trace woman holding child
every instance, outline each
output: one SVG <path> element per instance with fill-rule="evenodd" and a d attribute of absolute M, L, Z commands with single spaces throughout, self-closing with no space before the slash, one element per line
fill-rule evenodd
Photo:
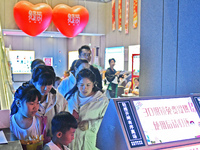
<path fill-rule="evenodd" d="M 75 138 L 71 146 L 71 150 L 86 150 L 90 149 L 94 150 L 98 148 L 95 147 L 96 143 L 96 136 L 102 120 L 109 102 L 107 97 L 106 96 L 101 90 L 97 88 L 96 84 L 95 80 L 96 81 L 94 73 L 88 69 L 83 69 L 77 74 L 76 78 L 77 82 L 76 89 L 68 98 L 68 108 L 70 113 L 74 115 L 77 119 L 79 123 L 78 127 L 75 133 Z"/>

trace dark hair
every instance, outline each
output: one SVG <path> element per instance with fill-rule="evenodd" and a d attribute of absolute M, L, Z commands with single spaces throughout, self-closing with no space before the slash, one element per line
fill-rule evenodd
<path fill-rule="evenodd" d="M 55 79 L 53 86 L 55 86 L 55 82 L 57 81 L 61 81 L 62 79 L 60 77 L 56 76 Z"/>
<path fill-rule="evenodd" d="M 97 88 L 96 75 L 89 69 L 83 69 L 77 74 L 76 78 L 76 82 L 77 80 L 76 86 L 73 87 L 68 94 L 69 96 L 67 97 L 67 101 L 78 89 L 77 84 L 80 80 L 84 78 L 88 78 L 90 81 L 94 83 L 94 87 L 93 87 L 92 91 L 96 92 L 97 91 L 101 91 L 103 94 L 103 90 L 98 87 Z"/>
<path fill-rule="evenodd" d="M 63 111 L 59 113 L 54 116 L 51 122 L 52 128 L 52 132 L 53 136 L 56 132 L 62 132 L 64 135 L 66 132 L 67 131 L 71 130 L 69 129 L 72 128 L 76 129 L 78 125 L 77 121 L 76 120 L 73 115 L 72 116 L 69 112 Z"/>
<path fill-rule="evenodd" d="M 38 97 L 38 101 L 42 100 L 41 99 L 41 95 L 40 92 L 36 89 L 34 85 L 26 83 L 23 83 L 22 86 L 19 87 L 16 91 L 14 95 L 14 100 L 11 106 L 11 115 L 12 115 L 18 112 L 18 106 L 16 105 L 16 101 L 19 100 L 22 102 L 24 101 L 29 102 L 34 102 L 36 98 L 37 97 Z"/>
<path fill-rule="evenodd" d="M 112 59 L 109 59 L 109 65 L 112 60 L 115 62 L 116 62 L 114 58 L 110 58 Z"/>
<path fill-rule="evenodd" d="M 85 59 L 78 59 L 74 65 L 74 68 L 78 68 L 82 63 L 87 63 L 89 62 Z"/>
<path fill-rule="evenodd" d="M 81 55 L 83 49 L 85 49 L 89 51 L 91 51 L 90 47 L 87 45 L 83 45 L 80 49 L 79 47 L 78 53 L 79 51 L 79 55 Z"/>
<path fill-rule="evenodd" d="M 48 66 L 42 65 L 40 66 L 39 66 L 33 70 L 32 77 L 32 82 L 34 83 L 38 82 L 39 85 L 49 85 L 54 84 L 55 80 L 55 74 L 54 70 L 52 66 Z"/>
<path fill-rule="evenodd" d="M 70 71 L 74 74 L 75 70 L 74 67 L 77 60 L 74 60 L 72 63 L 72 64 L 69 70 Z"/>
<path fill-rule="evenodd" d="M 69 71 L 74 75 L 75 75 L 75 68 L 77 68 L 83 63 L 87 63 L 89 62 L 85 59 L 76 59 L 78 60 L 74 60 L 71 66 Z"/>
<path fill-rule="evenodd" d="M 137 77 L 133 79 L 136 80 L 139 82 L 139 78 Z"/>
<path fill-rule="evenodd" d="M 40 59 L 36 59 L 32 61 L 31 66 L 31 72 L 33 72 L 33 69 L 39 66 L 40 65 L 45 65 L 44 61 Z"/>

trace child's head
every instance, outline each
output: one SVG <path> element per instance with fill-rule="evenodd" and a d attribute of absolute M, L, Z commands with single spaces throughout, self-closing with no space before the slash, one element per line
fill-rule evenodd
<path fill-rule="evenodd" d="M 45 65 L 44 61 L 40 59 L 36 59 L 32 61 L 31 66 L 31 72 L 33 72 L 33 68 L 34 69 L 40 65 Z"/>
<path fill-rule="evenodd" d="M 68 77 L 70 75 L 69 71 L 64 71 L 64 78 Z"/>
<path fill-rule="evenodd" d="M 51 90 L 53 85 L 55 81 L 55 74 L 54 70 L 52 66 L 48 66 L 43 65 L 39 66 L 33 70 L 32 76 L 32 80 L 31 80 L 33 85 L 35 86 L 38 91 L 40 91 L 41 95 L 47 95 L 50 91 Z"/>
<path fill-rule="evenodd" d="M 134 80 L 135 86 L 139 86 L 139 78 L 137 76 Z"/>
<path fill-rule="evenodd" d="M 95 75 L 91 70 L 87 69 L 82 69 L 77 75 L 76 77 L 78 90 L 79 90 L 79 94 L 83 97 L 85 97 L 90 96 L 92 92 L 95 92 L 99 90 L 96 85 L 96 77 Z"/>
<path fill-rule="evenodd" d="M 18 113 L 21 113 L 23 116 L 28 117 L 33 117 L 35 115 L 39 108 L 39 102 L 41 98 L 41 94 L 40 93 L 33 85 L 24 83 L 16 90 L 14 97 L 14 100 L 11 107 L 11 115 Z"/>
<path fill-rule="evenodd" d="M 62 145 L 67 145 L 72 142 L 72 141 L 74 138 L 74 134 L 76 129 L 78 125 L 76 120 L 73 115 L 72 115 L 68 112 L 62 111 L 54 116 L 51 122 L 52 128 L 53 139 L 55 140 L 55 139 L 59 141 Z"/>

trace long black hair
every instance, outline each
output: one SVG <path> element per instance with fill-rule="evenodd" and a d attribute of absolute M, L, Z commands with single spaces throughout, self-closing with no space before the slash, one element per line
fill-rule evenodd
<path fill-rule="evenodd" d="M 77 83 L 84 78 L 86 78 L 90 80 L 90 81 L 94 83 L 94 86 L 92 90 L 94 92 L 101 91 L 103 94 L 103 90 L 101 90 L 101 89 L 97 87 L 96 77 L 94 73 L 89 69 L 83 69 L 77 74 L 76 79 L 77 82 L 76 85 L 71 91 L 71 93 L 69 93 L 69 95 L 67 99 L 68 99 L 78 90 Z"/>
<path fill-rule="evenodd" d="M 37 97 L 38 97 L 38 101 L 42 100 L 41 99 L 41 95 L 39 91 L 34 87 L 34 85 L 26 83 L 23 83 L 22 86 L 19 87 L 16 91 L 14 96 L 14 100 L 11 106 L 11 115 L 12 115 L 18 112 L 18 107 L 16 103 L 17 99 L 18 100 L 21 102 L 25 102 L 23 101 L 30 102 L 34 102 L 36 98 Z"/>

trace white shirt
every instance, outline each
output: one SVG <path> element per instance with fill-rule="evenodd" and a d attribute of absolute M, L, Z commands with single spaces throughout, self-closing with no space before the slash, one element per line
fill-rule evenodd
<path fill-rule="evenodd" d="M 45 150 L 45 147 L 46 149 L 55 150 L 63 150 L 61 149 L 56 145 L 52 142 L 54 141 L 50 141 L 50 142 L 45 145 L 44 149 Z M 70 150 L 67 146 L 63 145 L 64 149 L 65 150 Z M 46 146 L 47 145 L 49 148 L 46 148 Z"/>
<path fill-rule="evenodd" d="M 66 78 L 62 80 L 59 86 L 58 85 L 58 90 L 61 95 L 63 95 L 64 98 L 67 92 L 68 93 L 76 84 L 76 79 L 72 73 L 70 71 L 70 73 L 69 77 Z"/>
<path fill-rule="evenodd" d="M 33 119 L 32 125 L 27 129 L 23 129 L 20 127 L 19 126 L 16 121 L 14 115 L 15 117 L 15 114 L 11 117 L 10 122 L 10 129 L 17 138 L 21 140 L 25 140 L 29 138 L 29 136 L 34 136 L 39 135 L 41 134 L 40 123 L 39 118 L 34 116 Z"/>

